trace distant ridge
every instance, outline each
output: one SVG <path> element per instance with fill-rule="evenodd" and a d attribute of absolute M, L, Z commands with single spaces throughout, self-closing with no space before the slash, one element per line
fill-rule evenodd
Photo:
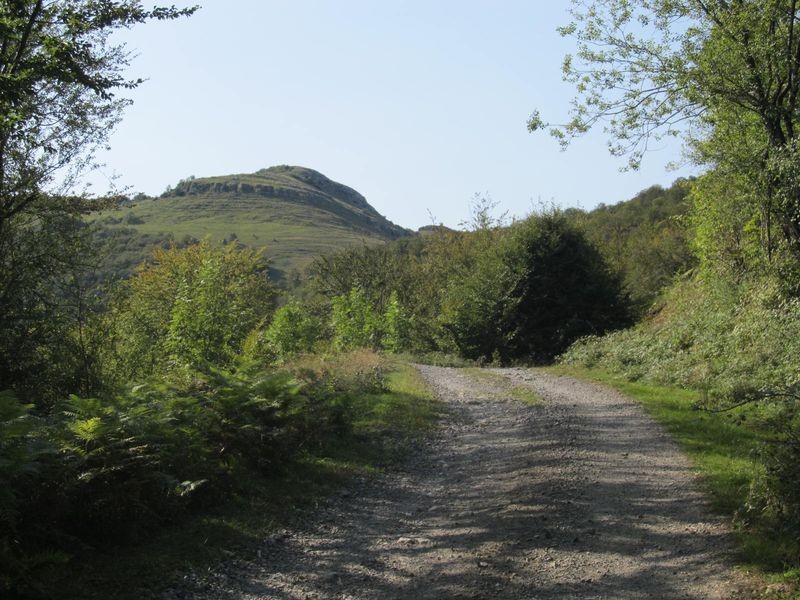
<path fill-rule="evenodd" d="M 221 199 L 233 197 L 257 197 L 275 199 L 297 204 L 311 206 L 340 218 L 342 224 L 369 235 L 387 239 L 395 239 L 412 233 L 391 222 L 373 208 L 362 195 L 350 187 L 334 181 L 319 172 L 309 168 L 298 166 L 279 165 L 259 170 L 254 173 L 186 179 L 181 181 L 173 188 L 162 194 L 162 198 L 191 197 L 216 197 Z"/>
<path fill-rule="evenodd" d="M 146 258 L 154 246 L 167 246 L 171 243 L 183 244 L 205 239 L 214 244 L 238 243 L 257 248 L 264 247 L 273 272 L 278 278 L 308 265 L 315 256 L 328 254 L 352 245 L 384 243 L 414 233 L 393 223 L 374 209 L 360 193 L 310 168 L 282 165 L 262 169 L 254 173 L 183 179 L 155 199 L 140 195 L 117 208 L 101 213 L 93 220 L 105 229 L 100 237 L 116 240 L 114 264 L 109 270 L 120 276 L 127 276 L 137 264 Z"/>

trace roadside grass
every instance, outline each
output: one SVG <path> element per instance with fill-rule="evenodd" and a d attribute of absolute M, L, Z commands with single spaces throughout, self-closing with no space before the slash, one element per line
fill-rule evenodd
<path fill-rule="evenodd" d="M 640 402 L 650 415 L 665 427 L 688 456 L 706 491 L 714 511 L 732 520 L 738 543 L 740 561 L 743 566 L 771 579 L 800 583 L 800 573 L 785 570 L 798 555 L 798 540 L 784 532 L 771 520 L 759 514 L 748 514 L 746 509 L 751 485 L 756 483 L 764 470 L 756 458 L 760 445 L 771 440 L 769 434 L 756 426 L 743 424 L 759 422 L 758 409 L 747 406 L 724 413 L 715 413 L 701 409 L 702 394 L 697 391 L 667 387 L 638 382 L 631 382 L 605 371 L 572 366 L 560 365 L 541 369 L 547 372 L 579 378 L 605 384 L 624 393 Z"/>
<path fill-rule="evenodd" d="M 411 365 L 398 361 L 390 361 L 386 392 L 353 397 L 353 408 L 357 417 L 351 434 L 334 442 L 322 452 L 304 455 L 286 466 L 283 473 L 272 477 L 258 477 L 249 481 L 245 492 L 231 495 L 220 508 L 202 510 L 165 528 L 156 528 L 151 532 L 143 532 L 138 543 L 101 552 L 90 548 L 76 554 L 69 565 L 54 575 L 50 597 L 87 600 L 137 600 L 155 596 L 171 583 L 181 584 L 180 576 L 193 573 L 201 577 L 211 566 L 235 556 L 246 557 L 253 554 L 267 536 L 313 512 L 323 498 L 357 476 L 369 476 L 402 459 L 413 440 L 433 428 L 441 412 L 440 404 L 417 371 Z"/>
<path fill-rule="evenodd" d="M 506 377 L 498 373 L 490 371 L 485 369 L 472 367 L 463 369 L 462 372 L 475 380 L 494 387 L 497 390 L 492 394 L 499 399 L 510 398 L 533 406 L 542 404 L 542 399 L 538 394 L 528 387 L 516 384 Z"/>

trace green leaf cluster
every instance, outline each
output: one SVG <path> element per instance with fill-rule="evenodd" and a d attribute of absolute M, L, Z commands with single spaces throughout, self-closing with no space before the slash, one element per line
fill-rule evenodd
<path fill-rule="evenodd" d="M 167 372 L 175 367 L 204 365 L 232 365 L 251 331 L 272 314 L 276 293 L 266 274 L 266 264 L 258 252 L 233 245 L 215 249 L 205 242 L 182 249 L 155 250 L 152 263 L 142 268 L 120 288 L 105 322 L 112 335 L 114 353 L 109 359 L 118 378 L 123 380 Z"/>
<path fill-rule="evenodd" d="M 471 231 L 435 230 L 412 246 L 407 243 L 390 244 L 376 250 L 359 249 L 360 261 L 349 272 L 343 267 L 354 254 L 350 250 L 315 266 L 321 280 L 329 288 L 337 282 L 353 282 L 348 274 L 357 269 L 360 285 L 331 298 L 331 325 L 334 348 L 383 348 L 390 351 L 409 350 L 419 353 L 446 352 L 477 360 L 548 360 L 579 336 L 617 328 L 629 322 L 629 305 L 618 277 L 611 271 L 601 254 L 588 240 L 573 220 L 557 210 L 547 210 L 510 225 L 490 216 L 491 201 L 477 202 Z M 383 271 L 390 264 L 393 272 Z M 400 281 L 403 287 L 391 288 Z"/>

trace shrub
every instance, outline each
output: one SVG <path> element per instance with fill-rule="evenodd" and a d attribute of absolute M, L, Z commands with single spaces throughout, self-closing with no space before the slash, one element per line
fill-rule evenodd
<path fill-rule="evenodd" d="M 263 344 L 268 355 L 280 362 L 283 362 L 299 354 L 312 351 L 315 345 L 322 335 L 322 323 L 303 306 L 295 301 L 291 301 L 276 311 L 269 326 L 262 334 Z"/>
<path fill-rule="evenodd" d="M 599 334 L 630 324 L 629 304 L 618 277 L 611 273 L 601 254 L 588 242 L 583 233 L 558 210 L 550 210 L 530 217 L 512 227 L 510 244 L 503 261 L 515 274 L 511 288 L 506 292 L 510 301 L 505 313 L 507 348 L 500 350 L 505 356 L 548 360 L 562 352 L 576 339 L 591 334 Z"/>
<path fill-rule="evenodd" d="M 382 327 L 381 320 L 364 293 L 360 288 L 352 288 L 348 294 L 335 297 L 331 299 L 331 322 L 333 330 L 333 345 L 338 350 L 352 350 L 358 348 L 378 348 L 382 335 Z"/>
<path fill-rule="evenodd" d="M 402 351 L 408 346 L 408 327 L 407 318 L 405 312 L 401 306 L 396 292 L 391 293 L 383 318 L 383 328 L 384 332 L 381 343 L 383 348 L 388 352 L 393 353 L 397 353 Z"/>
<path fill-rule="evenodd" d="M 178 370 L 103 399 L 72 396 L 60 403 L 52 415 L 34 419 L 9 391 L 0 393 L 0 591 L 20 591 L 35 584 L 40 567 L 66 558 L 77 546 L 108 547 L 142 535 L 200 505 L 246 490 L 253 477 L 284 471 L 306 453 L 324 449 L 329 441 L 350 435 L 354 417 L 353 398 L 385 389 L 385 365 L 375 354 L 361 351 L 329 360 L 315 359 L 317 364 L 276 371 L 241 366 L 235 371 L 210 367 L 197 371 Z"/>
<path fill-rule="evenodd" d="M 106 321 L 115 338 L 116 357 L 113 362 L 119 379 L 140 378 L 182 366 L 196 367 L 205 363 L 230 366 L 253 328 L 272 314 L 275 292 L 266 275 L 266 264 L 257 252 L 231 245 L 223 249 L 213 249 L 206 242 L 181 249 L 156 250 L 153 255 L 154 264 L 142 266 L 115 298 Z"/>

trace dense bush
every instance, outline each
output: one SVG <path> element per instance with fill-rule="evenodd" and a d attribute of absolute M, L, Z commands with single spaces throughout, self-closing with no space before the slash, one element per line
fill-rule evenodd
<path fill-rule="evenodd" d="M 406 261 L 392 259 L 392 245 L 375 251 L 379 256 L 372 260 L 369 247 L 358 250 L 359 285 L 331 299 L 333 342 L 336 348 L 370 347 L 391 350 L 409 349 L 417 353 L 440 352 L 457 353 L 469 359 L 546 360 L 563 350 L 573 340 L 588 333 L 601 333 L 629 323 L 628 303 L 620 281 L 573 221 L 557 210 L 544 211 L 510 226 L 488 214 L 493 205 L 485 200 L 477 203 L 471 231 L 465 232 L 437 229 L 418 242 L 415 253 L 408 254 L 408 246 L 398 247 L 396 257 L 406 256 Z M 336 257 L 316 265 L 318 275 L 329 289 L 350 280 L 342 260 Z M 372 273 L 372 269 L 384 269 L 388 264 L 400 270 L 397 274 Z M 387 288 L 387 281 L 404 283 L 402 289 Z M 352 258 L 352 250 L 341 255 Z"/>
<path fill-rule="evenodd" d="M 476 220 L 476 229 L 468 234 L 457 234 L 443 233 L 441 240 L 431 240 L 439 246 L 435 250 L 439 255 L 433 266 L 441 270 L 442 288 L 439 314 L 434 317 L 436 346 L 428 349 L 455 352 L 469 359 L 486 359 L 505 349 L 507 342 L 507 314 L 512 308 L 513 299 L 509 295 L 518 275 L 517 269 L 504 260 L 508 253 L 508 230 L 502 227 L 502 223 L 488 219 L 486 214 L 478 214 Z"/>
<path fill-rule="evenodd" d="M 510 248 L 504 261 L 515 274 L 513 287 L 507 292 L 511 306 L 505 310 L 507 337 L 507 349 L 501 351 L 514 358 L 532 358 L 538 360 L 548 360 L 560 353 L 579 337 L 589 334 L 598 334 L 630 324 L 629 305 L 620 281 L 611 271 L 599 251 L 589 243 L 583 233 L 558 211 L 551 211 L 530 217 L 512 228 Z"/>
<path fill-rule="evenodd" d="M 248 355 L 261 361 L 282 363 L 300 354 L 311 352 L 324 333 L 322 321 L 305 306 L 295 301 L 291 301 L 276 310 L 268 327 L 264 329 L 259 328 L 253 332 L 253 338 L 245 350 Z"/>
<path fill-rule="evenodd" d="M 0 234 L 0 366 L 0 389 L 11 388 L 25 401 L 36 404 L 38 409 L 45 410 L 62 394 L 72 391 L 85 391 L 93 387 L 94 379 L 86 368 L 91 359 L 79 333 L 92 311 L 93 303 L 86 293 L 81 272 L 94 261 L 89 230 L 82 221 L 55 203 L 51 206 L 37 203 L 34 207 L 39 215 L 35 218 L 16 219 L 13 224 L 5 223 Z"/>
<path fill-rule="evenodd" d="M 399 301 L 397 292 L 393 292 L 390 296 L 383 317 L 383 324 L 384 332 L 382 340 L 382 345 L 383 349 L 390 353 L 395 353 L 403 351 L 408 346 L 408 321 L 402 306 Z"/>
<path fill-rule="evenodd" d="M 348 294 L 335 297 L 331 299 L 331 323 L 333 331 L 333 346 L 339 350 L 351 350 L 357 348 L 379 348 L 382 335 L 382 323 L 378 312 L 369 301 L 361 288 L 352 288 Z"/>
<path fill-rule="evenodd" d="M 113 302 L 104 324 L 110 331 L 114 341 L 114 354 L 110 357 L 118 378 L 123 381 L 169 370 L 177 366 L 196 366 L 204 364 L 231 365 L 247 337 L 256 326 L 270 316 L 274 307 L 275 289 L 266 277 L 266 265 L 258 252 L 231 245 L 219 250 L 204 243 L 181 249 L 155 250 L 152 264 L 143 267 L 124 285 Z"/>
<path fill-rule="evenodd" d="M 625 292 L 630 295 L 634 309 L 639 316 L 645 314 L 663 289 L 671 284 L 677 275 L 683 275 L 698 262 L 692 251 L 690 221 L 688 217 L 693 207 L 689 195 L 695 180 L 678 179 L 667 189 L 654 185 L 629 200 L 611 206 L 602 204 L 587 212 L 575 209 L 566 210 L 567 216 L 581 227 L 589 240 L 602 254 L 609 266 L 621 277 Z"/>
<path fill-rule="evenodd" d="M 0 565 L 0 591 L 23 590 L 40 578 L 39 569 L 88 545 L 105 548 L 141 536 L 199 505 L 244 490 L 253 476 L 273 474 L 289 468 L 303 453 L 323 449 L 328 441 L 348 435 L 354 416 L 349 407 L 354 396 L 384 389 L 384 368 L 380 360 L 369 354 L 356 360 L 334 362 L 317 371 L 296 366 L 293 371 L 223 370 L 185 371 L 129 388 L 115 396 L 102 399 L 70 397 L 49 417 L 33 419 L 10 392 L 0 394 Z"/>
<path fill-rule="evenodd" d="M 721 281 L 712 282 L 692 279 L 672 288 L 664 299 L 664 304 L 647 319 L 632 329 L 613 333 L 604 337 L 588 337 L 573 345 L 560 359 L 565 362 L 599 367 L 621 374 L 633 380 L 639 379 L 706 390 L 712 395 L 724 399 L 746 386 L 755 389 L 784 389 L 794 384 L 800 376 L 795 358 L 800 350 L 800 303 L 795 299 L 783 299 L 777 290 L 777 284 L 762 281 L 747 288 L 729 285 Z"/>

